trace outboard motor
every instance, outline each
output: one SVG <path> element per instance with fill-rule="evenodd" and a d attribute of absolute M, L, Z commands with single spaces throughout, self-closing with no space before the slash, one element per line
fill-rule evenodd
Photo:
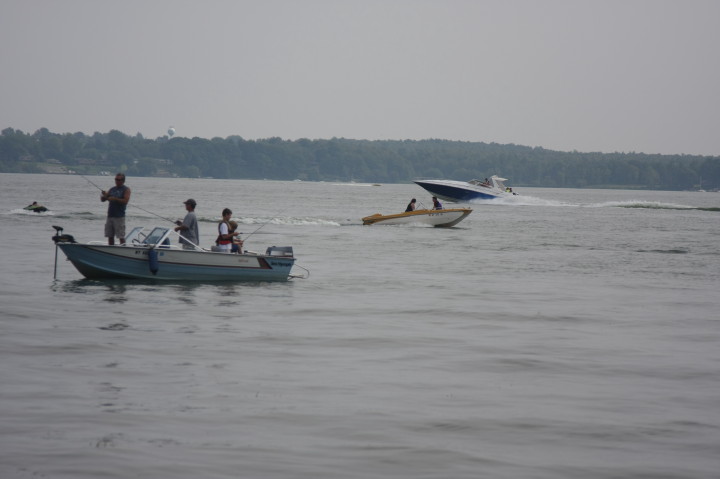
<path fill-rule="evenodd" d="M 72 235 L 68 234 L 62 234 L 63 228 L 58 226 L 53 225 L 52 227 L 56 230 L 56 235 L 51 238 L 56 243 L 77 243 Z"/>
<path fill-rule="evenodd" d="M 55 254 L 54 277 L 55 280 L 57 277 L 57 263 L 58 251 L 57 253 L 59 243 L 77 243 L 72 235 L 67 234 L 63 234 L 63 227 L 53 225 L 52 227 L 56 230 L 56 235 L 51 238 L 56 243 Z"/>
<path fill-rule="evenodd" d="M 293 248 L 290 246 L 272 246 L 267 248 L 266 253 L 267 256 L 272 256 L 293 257 Z"/>

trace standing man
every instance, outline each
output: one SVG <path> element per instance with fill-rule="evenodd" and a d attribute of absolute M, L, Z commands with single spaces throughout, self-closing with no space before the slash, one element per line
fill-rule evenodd
<path fill-rule="evenodd" d="M 102 191 L 100 200 L 103 202 L 107 201 L 109 203 L 108 208 L 107 218 L 105 226 L 105 235 L 108 239 L 108 245 L 114 245 L 115 236 L 119 239 L 120 244 L 125 244 L 125 216 L 127 204 L 129 203 L 131 192 L 130 188 L 125 185 L 125 174 L 118 172 L 115 176 L 115 186 L 108 191 Z"/>
<path fill-rule="evenodd" d="M 180 242 L 184 249 L 195 249 L 195 248 L 199 241 L 199 232 L 197 219 L 194 211 L 197 204 L 194 199 L 189 199 L 184 202 L 187 212 L 187 213 L 183 221 L 176 221 L 177 226 L 173 229 L 177 232 L 181 230 L 180 237 Z"/>

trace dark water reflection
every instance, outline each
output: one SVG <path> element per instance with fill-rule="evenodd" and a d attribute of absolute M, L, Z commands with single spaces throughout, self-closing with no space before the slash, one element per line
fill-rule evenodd
<path fill-rule="evenodd" d="M 186 281 L 171 282 L 167 281 L 111 279 L 103 280 L 95 280 L 83 278 L 74 280 L 56 280 L 50 283 L 49 290 L 56 294 L 66 294 L 77 295 L 87 302 L 88 297 L 94 297 L 100 301 L 113 304 L 123 304 L 133 301 L 143 302 L 154 301 L 162 302 L 175 301 L 188 305 L 197 306 L 198 299 L 215 301 L 217 305 L 231 307 L 239 305 L 243 296 L 243 292 L 249 289 L 256 290 L 260 289 L 286 291 L 292 288 L 291 283 L 245 282 L 237 282 L 231 283 L 225 282 L 209 283 Z"/>

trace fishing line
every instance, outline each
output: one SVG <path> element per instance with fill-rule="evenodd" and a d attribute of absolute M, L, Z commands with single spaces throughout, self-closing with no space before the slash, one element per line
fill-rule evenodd
<path fill-rule="evenodd" d="M 176 221 L 165 217 L 153 212 L 143 208 L 131 203 L 129 203 L 129 205 L 140 210 L 164 220 L 168 221 L 176 225 Z"/>
<path fill-rule="evenodd" d="M 267 224 L 289 208 L 290 207 L 287 207 L 277 213 L 269 219 L 248 235 L 245 238 L 245 240 L 254 234 Z"/>
<path fill-rule="evenodd" d="M 170 222 L 176 225 L 176 221 L 162 216 L 153 212 L 143 208 L 133 203 L 128 203 L 128 205 L 138 209 L 142 211 L 155 216 L 159 218 Z M 102 192 L 106 191 L 100 187 L 89 179 L 83 175 L 78 173 L 82 178 Z"/>
<path fill-rule="evenodd" d="M 89 183 L 95 187 L 102 192 L 104 191 L 103 189 L 89 179 L 83 175 L 78 173 L 78 175 L 82 177 L 84 179 Z"/>

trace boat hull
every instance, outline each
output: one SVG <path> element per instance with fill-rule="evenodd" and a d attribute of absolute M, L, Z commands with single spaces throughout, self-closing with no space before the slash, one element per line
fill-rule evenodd
<path fill-rule="evenodd" d="M 380 224 L 387 225 L 425 224 L 437 227 L 452 227 L 461 221 L 471 213 L 473 209 L 465 208 L 450 208 L 452 209 L 432 210 L 418 210 L 391 215 L 386 215 L 376 214 L 362 218 L 363 224 L 366 225 Z"/>
<path fill-rule="evenodd" d="M 419 180 L 414 182 L 435 196 L 441 199 L 452 202 L 466 202 L 474 200 L 487 200 L 512 195 L 496 188 L 471 184 L 466 182 L 447 180 Z"/>
<path fill-rule="evenodd" d="M 183 281 L 288 281 L 295 258 L 269 255 L 239 254 L 164 248 L 155 248 L 115 245 L 68 243 L 58 243 L 57 245 L 82 275 L 90 279 L 106 279 L 115 278 Z M 157 252 L 157 256 L 153 258 L 151 251 Z M 152 272 L 151 267 L 157 271 Z"/>

